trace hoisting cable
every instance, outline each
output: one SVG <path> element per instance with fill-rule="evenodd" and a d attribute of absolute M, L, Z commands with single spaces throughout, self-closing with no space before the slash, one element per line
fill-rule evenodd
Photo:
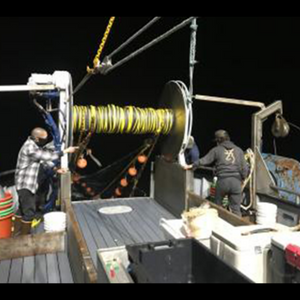
<path fill-rule="evenodd" d="M 107 68 L 101 72 L 104 75 L 106 75 L 114 70 L 119 67 L 123 65 L 129 61 L 157 44 L 167 38 L 173 34 L 186 26 L 192 22 L 196 17 L 190 17 L 164 34 L 160 36 L 144 46 L 137 50 L 120 61 L 112 66 Z"/>
<path fill-rule="evenodd" d="M 94 67 L 92 70 L 88 65 L 87 69 L 87 73 L 80 83 L 78 85 L 74 90 L 73 95 L 75 95 L 86 83 L 96 72 L 97 68 L 99 68 L 100 64 L 100 58 L 105 46 L 112 28 L 115 21 L 116 17 L 111 17 L 107 26 L 105 33 L 103 37 L 96 56 L 95 57 L 93 62 L 94 66 Z"/>

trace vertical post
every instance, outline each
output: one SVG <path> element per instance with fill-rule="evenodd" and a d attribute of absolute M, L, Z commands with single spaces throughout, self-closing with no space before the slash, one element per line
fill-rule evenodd
<path fill-rule="evenodd" d="M 59 127 L 60 133 L 62 140 L 62 150 L 72 145 L 72 115 L 73 95 L 73 91 L 71 75 L 67 72 L 55 72 L 53 76 L 54 76 L 57 87 L 60 92 L 59 115 Z M 67 154 L 62 157 L 61 162 L 61 167 L 67 169 L 69 164 L 69 155 Z"/>
<path fill-rule="evenodd" d="M 198 27 L 197 22 L 197 18 L 194 18 L 194 19 L 191 24 L 190 29 L 191 27 L 191 33 L 190 52 L 190 90 L 189 88 L 191 98 L 193 97 L 194 89 L 193 85 L 194 73 L 195 66 L 197 62 L 196 59 L 196 55 L 197 37 L 197 33 Z"/>
<path fill-rule="evenodd" d="M 259 152 L 262 152 L 263 146 L 263 123 L 272 115 L 278 112 L 282 114 L 283 114 L 283 106 L 282 101 L 277 101 L 253 115 L 252 120 L 252 148 L 255 155 L 255 158 L 257 158 L 259 154 Z M 250 191 L 252 199 L 254 199 L 254 209 L 256 208 L 257 202 L 256 204 L 257 184 L 257 166 L 255 166 L 252 178 L 252 188 Z"/>
<path fill-rule="evenodd" d="M 61 150 L 65 149 L 72 145 L 72 140 L 73 134 L 72 130 L 73 126 L 72 122 L 73 96 L 73 91 L 72 80 L 71 75 L 67 72 L 63 72 L 59 71 L 54 73 L 53 77 L 57 88 L 60 94 L 59 105 L 59 127 L 61 139 Z M 61 176 L 60 181 L 60 189 L 61 191 L 60 196 L 61 204 L 63 207 L 66 200 L 71 201 L 71 175 L 69 171 L 65 176 Z M 69 165 L 69 155 L 65 154 L 61 159 L 61 167 L 67 169 L 68 169 Z M 61 208 L 64 209 L 64 207 Z"/>

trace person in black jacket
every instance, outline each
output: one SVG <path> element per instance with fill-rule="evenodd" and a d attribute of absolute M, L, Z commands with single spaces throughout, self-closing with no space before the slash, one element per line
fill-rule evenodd
<path fill-rule="evenodd" d="M 229 134 L 224 130 L 220 130 L 215 133 L 215 139 L 217 146 L 210 151 L 207 155 L 193 164 L 185 167 L 186 170 L 196 169 L 202 166 L 207 166 L 215 164 L 216 174 L 218 179 L 216 189 L 216 204 L 221 205 L 225 196 L 229 196 L 230 209 L 235 215 L 241 216 L 241 210 L 240 208 L 242 200 L 242 183 L 247 178 L 249 170 L 244 156 L 244 152 L 232 142 L 231 143 Z"/>

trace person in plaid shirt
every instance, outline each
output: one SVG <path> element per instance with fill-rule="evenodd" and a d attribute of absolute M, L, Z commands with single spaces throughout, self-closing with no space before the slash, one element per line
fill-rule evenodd
<path fill-rule="evenodd" d="M 77 147 L 71 147 L 60 152 L 56 152 L 50 149 L 46 146 L 48 141 L 48 135 L 47 131 L 41 128 L 36 128 L 32 131 L 31 135 L 24 144 L 19 152 L 15 176 L 15 184 L 19 199 L 19 208 L 15 216 L 14 231 L 14 236 L 30 234 L 31 225 L 36 213 L 36 207 L 39 196 L 38 193 L 40 181 L 39 183 L 39 176 L 44 165 L 50 166 L 54 166 L 53 162 L 60 159 L 64 154 L 73 153 L 79 148 Z M 67 170 L 60 169 L 56 169 L 56 173 L 63 174 Z"/>

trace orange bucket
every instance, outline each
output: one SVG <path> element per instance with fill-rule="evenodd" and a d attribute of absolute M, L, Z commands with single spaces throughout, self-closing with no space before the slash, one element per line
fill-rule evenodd
<path fill-rule="evenodd" d="M 5 217 L 1 218 L 0 219 L 0 239 L 7 239 L 11 237 L 12 231 L 12 218 L 14 214 L 11 214 Z"/>

